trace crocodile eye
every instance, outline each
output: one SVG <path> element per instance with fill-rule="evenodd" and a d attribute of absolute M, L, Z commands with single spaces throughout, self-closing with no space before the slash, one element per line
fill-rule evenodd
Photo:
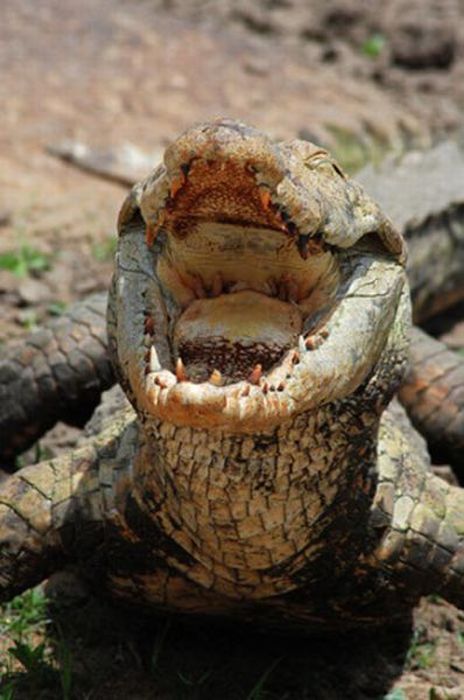
<path fill-rule="evenodd" d="M 339 176 L 345 179 L 345 175 L 338 165 L 333 161 L 326 157 L 316 157 L 306 162 L 305 164 L 309 169 L 314 170 L 325 173 L 328 177 L 333 177 L 334 172 Z"/>

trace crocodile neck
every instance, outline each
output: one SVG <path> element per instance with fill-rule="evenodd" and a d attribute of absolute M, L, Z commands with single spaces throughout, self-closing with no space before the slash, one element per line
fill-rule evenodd
<path fill-rule="evenodd" d="M 334 402 L 313 412 L 302 413 L 272 431 L 248 435 L 193 429 L 151 420 L 145 423 L 141 449 L 135 464 L 135 497 L 140 507 L 176 547 L 159 544 L 167 564 L 201 586 L 234 598 L 262 599 L 306 585 L 313 585 L 344 570 L 359 554 L 359 542 L 356 536 L 357 525 L 366 522 L 375 488 L 374 468 L 376 457 L 377 416 L 354 419 L 345 402 Z M 333 557 L 319 554 L 329 540 Z M 188 560 L 177 555 L 179 548 L 189 555 Z"/>

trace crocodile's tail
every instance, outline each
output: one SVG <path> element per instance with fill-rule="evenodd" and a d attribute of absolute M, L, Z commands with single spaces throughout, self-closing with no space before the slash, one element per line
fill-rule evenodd
<path fill-rule="evenodd" d="M 107 351 L 106 328 L 105 320 L 107 295 L 101 293 L 90 296 L 82 302 L 74 304 L 67 312 L 41 329 L 34 332 L 19 342 L 8 346 L 0 362 L 0 463 L 4 465 L 12 460 L 15 455 L 26 449 L 59 420 L 81 426 L 87 421 L 98 402 L 102 391 L 110 387 L 115 382 Z"/>
<path fill-rule="evenodd" d="M 399 393 L 400 402 L 405 406 L 414 425 L 425 437 L 434 454 L 440 456 L 440 464 L 444 461 L 451 462 L 457 471 L 464 470 L 463 458 L 464 450 L 464 361 L 462 357 L 447 348 L 445 344 L 432 338 L 415 326 L 411 331 L 411 357 L 410 370 L 405 382 Z"/>

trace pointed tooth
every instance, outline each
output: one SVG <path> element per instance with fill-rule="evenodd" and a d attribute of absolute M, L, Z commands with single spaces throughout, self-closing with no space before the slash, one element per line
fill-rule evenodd
<path fill-rule="evenodd" d="M 159 229 L 159 225 L 152 223 L 148 223 L 146 226 L 145 235 L 145 239 L 148 246 L 151 247 L 156 239 Z"/>
<path fill-rule="evenodd" d="M 218 369 L 214 369 L 211 374 L 209 378 L 209 382 L 214 385 L 217 386 L 222 386 L 223 382 L 223 378 L 221 373 Z"/>
<path fill-rule="evenodd" d="M 150 349 L 149 362 L 150 371 L 153 372 L 159 371 L 161 369 L 161 365 L 155 347 L 152 345 Z"/>
<path fill-rule="evenodd" d="M 301 334 L 298 339 L 298 349 L 300 353 L 301 354 L 305 354 L 306 350 L 307 350 L 305 342 L 305 339 Z"/>
<path fill-rule="evenodd" d="M 297 247 L 301 257 L 305 261 L 308 257 L 308 250 L 309 238 L 310 238 L 309 234 L 300 234 L 297 240 Z"/>
<path fill-rule="evenodd" d="M 270 208 L 271 202 L 271 196 L 269 190 L 264 188 L 260 188 L 259 190 L 259 194 L 262 206 L 263 206 L 264 210 L 268 210 Z"/>
<path fill-rule="evenodd" d="M 311 350 L 313 350 L 317 348 L 317 344 L 315 336 L 308 336 L 305 341 L 305 345 L 306 349 Z"/>
<path fill-rule="evenodd" d="M 197 298 L 204 298 L 207 296 L 206 292 L 202 278 L 198 275 L 194 275 L 192 279 L 192 288 Z"/>
<path fill-rule="evenodd" d="M 181 171 L 178 176 L 177 178 L 173 179 L 173 180 L 170 187 L 170 198 L 174 198 L 178 192 L 183 186 L 185 184 L 186 178 L 182 171 Z"/>
<path fill-rule="evenodd" d="M 290 289 L 291 281 L 292 281 L 290 273 L 286 273 L 281 276 L 279 281 L 278 288 L 278 295 L 279 299 L 285 301 L 289 300 Z"/>
<path fill-rule="evenodd" d="M 282 280 L 279 282 L 278 289 L 278 298 L 283 301 L 287 301 L 288 294 L 287 291 L 287 282 Z"/>
<path fill-rule="evenodd" d="M 270 296 L 276 296 L 278 292 L 278 286 L 276 280 L 272 277 L 270 277 L 267 281 L 270 291 Z"/>
<path fill-rule="evenodd" d="M 294 279 L 290 279 L 288 283 L 287 288 L 288 300 L 295 303 L 298 302 L 299 298 L 299 289 L 298 285 Z"/>
<path fill-rule="evenodd" d="M 259 382 L 262 376 L 262 365 L 260 364 L 256 364 L 256 365 L 249 375 L 248 380 L 251 384 L 255 384 L 255 385 L 259 384 Z"/>
<path fill-rule="evenodd" d="M 214 298 L 218 296 L 222 293 L 224 284 L 222 276 L 218 271 L 214 276 L 213 278 L 211 290 L 211 294 Z"/>
<path fill-rule="evenodd" d="M 176 364 L 176 369 L 175 373 L 178 381 L 180 382 L 185 381 L 189 380 L 188 379 L 185 367 L 181 357 L 178 357 Z"/>
<path fill-rule="evenodd" d="M 150 348 L 152 345 L 152 338 L 150 334 L 146 333 L 144 336 L 144 338 L 143 342 L 145 347 Z"/>
<path fill-rule="evenodd" d="M 150 335 L 153 335 L 154 331 L 154 320 L 152 316 L 148 315 L 147 315 L 144 320 L 144 332 Z"/>

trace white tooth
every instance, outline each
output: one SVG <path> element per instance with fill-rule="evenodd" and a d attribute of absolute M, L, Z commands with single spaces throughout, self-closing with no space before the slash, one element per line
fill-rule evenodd
<path fill-rule="evenodd" d="M 176 377 L 178 381 L 186 381 L 188 380 L 184 364 L 181 357 L 180 356 L 177 360 L 176 365 Z"/>
<path fill-rule="evenodd" d="M 216 369 L 214 369 L 210 376 L 209 381 L 212 384 L 217 386 L 221 386 L 223 382 L 223 380 L 222 375 L 220 371 Z"/>
<path fill-rule="evenodd" d="M 154 346 L 151 346 L 150 351 L 150 371 L 152 372 L 156 372 L 160 370 L 161 366 L 156 350 Z"/>
<path fill-rule="evenodd" d="M 260 364 L 256 364 L 254 368 L 248 377 L 248 381 L 252 384 L 258 385 L 262 376 L 262 365 Z"/>
<path fill-rule="evenodd" d="M 300 354 L 304 354 L 308 351 L 307 350 L 304 337 L 301 334 L 298 339 L 298 347 Z"/>

